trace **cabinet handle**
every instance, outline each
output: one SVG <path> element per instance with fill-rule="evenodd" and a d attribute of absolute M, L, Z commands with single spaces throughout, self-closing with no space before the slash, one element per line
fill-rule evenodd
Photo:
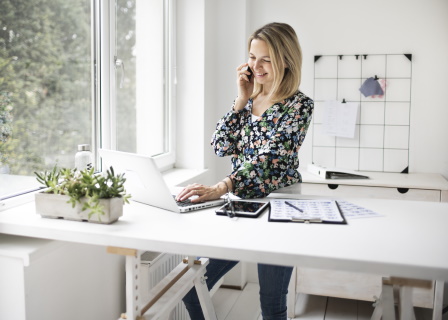
<path fill-rule="evenodd" d="M 408 192 L 409 190 L 409 188 L 397 188 L 398 192 L 402 194 L 404 194 Z"/>
<path fill-rule="evenodd" d="M 328 184 L 328 187 L 333 190 L 337 189 L 339 185 L 337 184 Z"/>

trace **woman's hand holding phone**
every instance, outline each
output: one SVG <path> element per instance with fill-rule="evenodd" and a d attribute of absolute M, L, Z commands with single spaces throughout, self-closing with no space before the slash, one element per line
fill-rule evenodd
<path fill-rule="evenodd" d="M 235 103 L 234 107 L 235 111 L 239 111 L 244 108 L 253 92 L 254 84 L 253 75 L 251 70 L 247 63 L 244 63 L 237 68 L 237 77 L 238 93 L 238 97 Z"/>

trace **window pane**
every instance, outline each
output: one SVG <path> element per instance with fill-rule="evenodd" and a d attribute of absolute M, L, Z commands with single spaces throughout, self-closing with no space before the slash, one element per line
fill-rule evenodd
<path fill-rule="evenodd" d="M 78 144 L 91 144 L 92 139 L 91 58 L 91 0 L 29 0 L 25 1 L 3 0 L 0 12 L 0 172 L 0 197 L 15 192 L 13 178 L 17 177 L 18 189 L 28 188 L 30 184 L 35 184 L 34 172 L 52 168 L 56 164 L 60 167 L 73 167 Z M 22 176 L 29 176 L 25 183 Z"/>
<path fill-rule="evenodd" d="M 164 0 L 116 0 L 116 49 L 118 62 L 116 66 L 116 133 L 117 149 L 122 151 L 133 152 L 150 155 L 156 155 L 168 151 L 166 146 L 168 137 L 166 132 L 165 101 L 165 48 L 164 35 L 165 29 Z"/>

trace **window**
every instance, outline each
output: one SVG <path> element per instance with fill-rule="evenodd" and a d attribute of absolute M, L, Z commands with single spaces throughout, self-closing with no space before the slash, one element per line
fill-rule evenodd
<path fill-rule="evenodd" d="M 111 50 L 114 54 L 113 59 L 115 63 L 115 80 L 112 102 L 111 118 L 115 124 L 111 129 L 110 141 L 104 141 L 105 146 L 109 143 L 111 148 L 124 151 L 154 156 L 158 156 L 159 166 L 168 167 L 173 161 L 172 143 L 170 146 L 171 130 L 169 107 L 173 90 L 171 86 L 174 61 L 172 52 L 174 28 L 171 27 L 173 23 L 173 1 L 155 0 L 116 0 L 115 11 L 115 43 L 111 44 Z"/>
<path fill-rule="evenodd" d="M 0 154 L 0 197 L 30 188 L 36 184 L 33 172 L 53 167 L 54 165 L 72 167 L 77 144 L 90 142 L 92 138 L 91 115 L 92 104 L 91 61 L 91 5 L 90 0 L 77 0 L 68 2 L 63 0 L 33 1 L 3 0 L 0 16 L 0 122 L 1 129 Z"/>
<path fill-rule="evenodd" d="M 157 156 L 162 167 L 169 167 L 174 161 L 171 115 L 173 88 L 174 53 L 173 0 L 31 0 L 25 1 L 3 0 L 0 15 L 0 200 L 38 186 L 34 176 L 35 171 L 49 170 L 56 165 L 60 167 L 73 167 L 78 144 L 91 144 L 95 155 L 98 147 L 108 148 Z"/>

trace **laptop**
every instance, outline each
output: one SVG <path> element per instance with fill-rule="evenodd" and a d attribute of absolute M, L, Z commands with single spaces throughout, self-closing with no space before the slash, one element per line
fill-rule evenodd
<path fill-rule="evenodd" d="M 190 199 L 180 202 L 176 201 L 173 194 L 165 182 L 152 157 L 137 154 L 111 150 L 100 149 L 99 152 L 104 170 L 108 169 L 112 166 L 115 173 L 124 173 L 126 180 L 125 184 L 126 192 L 131 195 L 131 200 L 175 212 L 183 213 L 215 206 L 224 205 L 224 199 L 213 200 L 199 203 L 191 203 Z"/>

